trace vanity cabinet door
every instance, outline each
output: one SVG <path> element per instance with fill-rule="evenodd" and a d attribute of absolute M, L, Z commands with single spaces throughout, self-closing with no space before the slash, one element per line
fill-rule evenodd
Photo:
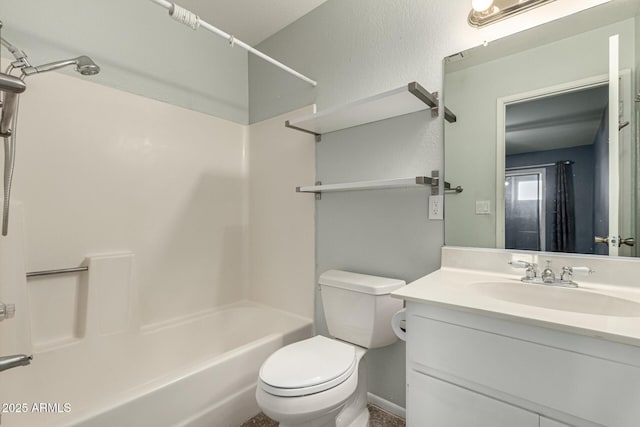
<path fill-rule="evenodd" d="M 540 419 L 540 427 L 570 427 L 569 425 L 552 420 L 541 416 Z"/>
<path fill-rule="evenodd" d="M 438 426 L 457 427 L 539 427 L 539 419 L 538 415 L 454 385 L 415 371 L 410 371 L 408 379 L 407 426 L 412 427 Z"/>

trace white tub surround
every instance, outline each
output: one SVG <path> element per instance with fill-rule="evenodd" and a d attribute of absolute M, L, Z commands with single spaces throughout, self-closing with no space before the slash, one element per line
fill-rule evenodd
<path fill-rule="evenodd" d="M 510 252 L 503 250 L 444 247 L 442 253 L 442 268 L 394 292 L 393 296 L 406 299 L 407 385 L 407 425 L 472 425 L 478 427 L 537 427 L 588 426 L 635 427 L 640 416 L 638 401 L 640 386 L 640 288 L 637 284 L 640 265 L 637 260 L 588 256 L 573 256 L 542 253 Z M 597 272 L 590 276 L 574 276 L 579 288 L 561 288 L 520 282 L 525 270 L 513 270 L 508 261 L 522 260 L 540 264 L 551 259 L 556 274 L 563 265 L 589 267 Z"/>
<path fill-rule="evenodd" d="M 444 247 L 442 251 L 442 269 L 419 279 L 393 293 L 392 296 L 415 302 L 435 305 L 584 335 L 603 338 L 611 341 L 640 346 L 640 263 L 632 259 L 525 252 L 508 252 L 503 250 Z M 562 266 L 588 266 L 596 272 L 589 276 L 575 275 L 573 280 L 579 284 L 579 288 L 569 288 L 523 283 L 524 269 L 513 268 L 508 262 L 519 260 L 538 263 L 542 271 L 546 260 L 551 260 L 554 270 L 559 278 Z"/>
<path fill-rule="evenodd" d="M 311 336 L 314 286 L 314 199 L 294 193 L 295 185 L 314 176 L 314 138 L 284 128 L 282 120 L 244 126 L 53 72 L 33 79 L 21 102 L 18 154 L 9 236 L 0 240 L 0 302 L 15 303 L 16 317 L 0 323 L 0 355 L 34 354 L 31 365 L 1 372 L 0 402 L 19 404 L 2 413 L 2 427 L 81 426 L 236 426 L 260 412 L 254 399 L 258 368 L 279 347 Z M 25 279 L 25 272 L 82 266 L 89 266 L 85 272 Z M 252 218 L 249 207 L 264 216 Z"/>
<path fill-rule="evenodd" d="M 4 371 L 0 384 L 0 402 L 7 405 L 2 414 L 2 425 L 15 427 L 72 426 L 82 427 L 131 426 L 206 426 L 235 427 L 259 412 L 255 399 L 256 382 L 259 368 L 268 356 L 283 346 L 310 337 L 314 331 L 311 319 L 253 302 L 241 301 L 146 325 L 140 323 L 133 253 L 127 252 L 86 257 L 89 271 L 58 279 L 48 278 L 25 280 L 23 237 L 22 204 L 14 202 L 10 237 L 0 240 L 0 294 L 2 301 L 16 304 L 16 317 L 0 322 L 0 340 L 3 356 L 13 354 L 34 354 L 31 365 Z M 179 283 L 186 293 L 193 284 L 184 281 Z M 298 286 L 305 282 L 287 282 Z"/>
<path fill-rule="evenodd" d="M 210 116 L 103 86 L 88 80 L 51 72 L 30 78 L 28 91 L 21 96 L 13 200 L 23 201 L 25 228 L 25 264 L 28 271 L 54 269 L 78 265 L 88 254 L 130 251 L 136 255 L 135 269 L 139 300 L 138 315 L 142 324 L 154 323 L 247 299 L 246 248 L 247 172 L 246 167 L 247 127 Z M 43 294 L 46 289 L 78 287 L 79 275 L 42 277 L 37 280 Z M 49 322 L 38 299 L 31 312 L 43 323 Z M 49 337 L 36 335 L 36 341 L 45 342 Z"/>
<path fill-rule="evenodd" d="M 285 115 L 254 124 L 249 127 L 248 162 L 249 173 L 248 214 L 248 257 L 249 299 L 283 310 L 309 318 L 313 317 L 315 270 L 315 197 L 297 193 L 293 189 L 301 182 L 312 182 L 315 178 L 315 144 L 313 136 L 288 129 L 282 125 L 287 118 L 309 114 L 315 109 L 312 105 Z"/>

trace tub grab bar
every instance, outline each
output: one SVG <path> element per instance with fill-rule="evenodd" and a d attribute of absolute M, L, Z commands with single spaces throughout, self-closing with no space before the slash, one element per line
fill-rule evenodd
<path fill-rule="evenodd" d="M 64 274 L 79 272 L 85 272 L 89 270 L 89 267 L 85 266 L 84 267 L 68 268 L 64 269 L 50 270 L 30 272 L 25 273 L 27 278 L 44 276 Z"/>

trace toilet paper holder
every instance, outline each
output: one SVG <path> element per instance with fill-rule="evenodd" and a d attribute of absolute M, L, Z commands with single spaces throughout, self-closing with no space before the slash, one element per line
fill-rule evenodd
<path fill-rule="evenodd" d="M 392 328 L 396 336 L 402 341 L 406 341 L 406 307 L 397 312 L 392 316 L 391 323 Z"/>

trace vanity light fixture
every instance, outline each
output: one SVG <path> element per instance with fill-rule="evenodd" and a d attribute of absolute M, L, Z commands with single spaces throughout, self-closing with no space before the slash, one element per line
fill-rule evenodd
<path fill-rule="evenodd" d="M 468 17 L 468 22 L 472 27 L 479 28 L 520 13 L 522 13 L 536 7 L 541 6 L 555 0 L 472 0 L 472 8 Z"/>

